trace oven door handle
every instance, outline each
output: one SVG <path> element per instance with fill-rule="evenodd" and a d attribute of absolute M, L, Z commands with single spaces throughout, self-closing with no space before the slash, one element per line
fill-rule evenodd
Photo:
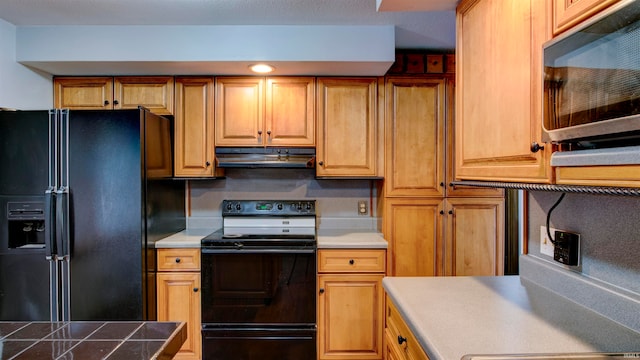
<path fill-rule="evenodd" d="M 316 249 L 282 249 L 272 248 L 266 249 L 262 248 L 258 249 L 253 249 L 244 247 L 239 249 L 210 249 L 202 248 L 201 251 L 204 254 L 312 254 L 316 252 Z"/>

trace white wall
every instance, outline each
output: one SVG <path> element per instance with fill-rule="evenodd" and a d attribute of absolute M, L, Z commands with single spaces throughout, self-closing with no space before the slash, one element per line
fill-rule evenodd
<path fill-rule="evenodd" d="M 16 62 L 16 27 L 12 24 L 0 19 L 0 107 L 13 108 L 24 110 L 44 109 L 53 108 L 53 91 L 51 75 L 34 71 Z"/>

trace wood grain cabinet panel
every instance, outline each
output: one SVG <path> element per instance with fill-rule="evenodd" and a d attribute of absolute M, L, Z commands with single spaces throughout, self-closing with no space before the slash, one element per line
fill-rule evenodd
<path fill-rule="evenodd" d="M 383 87 L 383 78 L 362 77 L 360 78 L 318 78 L 317 113 L 317 143 L 316 148 L 317 158 L 316 175 L 320 177 L 380 177 L 383 172 L 383 150 L 384 132 L 382 124 L 382 117 L 378 108 L 383 102 L 378 99 L 383 93 L 379 94 L 378 89 Z"/>
<path fill-rule="evenodd" d="M 546 2 L 534 0 L 508 1 L 476 0 L 462 0 L 457 9 L 456 79 L 455 162 L 455 177 L 461 179 L 538 183 L 548 183 L 553 180 L 549 159 L 552 150 L 550 144 L 541 151 L 533 152 L 530 145 L 534 142 L 541 143 L 542 99 L 542 43 L 548 39 L 550 30 L 546 29 Z"/>
<path fill-rule="evenodd" d="M 157 249 L 158 260 L 157 287 L 156 293 L 157 301 L 157 321 L 176 321 L 185 322 L 187 327 L 187 339 L 174 358 L 180 360 L 201 360 L 201 313 L 200 288 L 201 284 L 200 269 L 200 249 Z"/>
<path fill-rule="evenodd" d="M 576 25 L 614 4 L 621 0 L 553 0 L 553 12 L 552 16 L 553 26 L 553 35 L 555 36 Z"/>
<path fill-rule="evenodd" d="M 315 142 L 315 78 L 311 77 L 217 77 L 216 82 L 216 146 L 313 146 Z"/>
<path fill-rule="evenodd" d="M 175 176 L 180 177 L 210 177 L 216 175 L 214 147 L 214 77 L 179 77 L 175 79 L 176 111 L 174 125 L 174 140 Z"/>
<path fill-rule="evenodd" d="M 381 360 L 383 356 L 384 303 L 384 295 L 382 284 L 385 268 L 385 250 L 345 249 L 338 250 L 322 249 L 317 252 L 320 260 L 318 280 L 318 359 L 365 360 Z M 353 268 L 363 264 L 359 271 Z"/>
<path fill-rule="evenodd" d="M 174 98 L 174 78 L 170 76 L 133 76 L 129 77 L 54 77 L 54 106 L 58 108 L 94 110 L 127 109 L 133 109 L 143 106 L 155 114 L 164 115 L 173 114 Z"/>

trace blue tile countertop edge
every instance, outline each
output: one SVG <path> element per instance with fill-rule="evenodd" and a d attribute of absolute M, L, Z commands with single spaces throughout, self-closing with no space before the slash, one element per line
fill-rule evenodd
<path fill-rule="evenodd" d="M 533 283 L 516 276 L 500 276 L 496 277 L 387 277 L 383 279 L 383 287 L 409 327 L 431 360 L 442 360 L 459 359 L 466 354 L 526 354 L 539 353 L 632 352 L 640 356 L 640 332 L 634 331 Z"/>

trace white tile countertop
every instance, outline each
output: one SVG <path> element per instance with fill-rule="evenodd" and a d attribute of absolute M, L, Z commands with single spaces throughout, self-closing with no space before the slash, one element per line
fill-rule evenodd
<path fill-rule="evenodd" d="M 380 233 L 375 231 L 338 229 L 320 229 L 318 232 L 318 248 L 387 248 L 387 243 Z M 175 234 L 160 240 L 155 243 L 155 248 L 199 248 L 201 239 L 213 232 L 216 229 L 188 229 Z"/>
<path fill-rule="evenodd" d="M 534 284 L 523 280 L 518 276 L 495 277 L 387 277 L 383 279 L 383 286 L 405 321 L 431 360 L 441 359 L 446 360 L 458 359 L 467 354 L 517 354 L 591 352 L 630 352 L 640 356 L 640 333 L 634 331 Z"/>

